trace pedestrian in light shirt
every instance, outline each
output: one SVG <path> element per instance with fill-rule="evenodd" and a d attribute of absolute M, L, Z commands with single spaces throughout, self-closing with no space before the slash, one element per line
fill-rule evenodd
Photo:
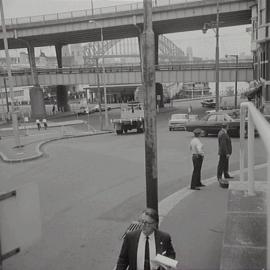
<path fill-rule="evenodd" d="M 193 131 L 195 137 L 191 140 L 190 145 L 190 150 L 192 155 L 193 169 L 192 177 L 191 182 L 191 187 L 189 187 L 193 190 L 200 190 L 200 187 L 206 186 L 205 185 L 201 183 L 201 169 L 204 156 L 203 145 L 200 140 L 199 138 L 201 134 L 202 130 L 200 129 L 196 129 Z"/>

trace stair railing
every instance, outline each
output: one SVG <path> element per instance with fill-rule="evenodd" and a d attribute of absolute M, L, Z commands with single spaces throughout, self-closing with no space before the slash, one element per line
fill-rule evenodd
<path fill-rule="evenodd" d="M 247 127 L 248 131 L 248 136 L 247 140 L 248 148 L 247 146 L 248 154 L 248 195 L 252 196 L 255 194 L 254 175 L 254 134 L 255 128 L 263 142 L 264 145 L 267 152 L 267 216 L 267 269 L 270 269 L 270 138 L 270 125 L 263 116 L 256 108 L 253 103 L 249 102 L 243 102 L 240 106 L 241 110 L 240 115 L 240 181 L 244 183 L 244 174 L 245 144 L 246 122 L 246 112 L 248 112 L 248 123 Z"/>

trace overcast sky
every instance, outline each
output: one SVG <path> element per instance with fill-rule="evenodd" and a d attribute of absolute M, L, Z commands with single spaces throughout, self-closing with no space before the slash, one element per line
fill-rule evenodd
<path fill-rule="evenodd" d="M 5 17 L 9 18 L 31 16 L 49 14 L 68 11 L 86 9 L 91 9 L 91 0 L 3 0 Z M 187 47 L 191 46 L 193 50 L 193 55 L 200 57 L 214 59 L 215 55 L 215 32 L 210 30 L 205 35 L 200 31 L 170 34 L 166 36 L 185 52 Z M 237 54 L 244 53 L 248 55 L 250 54 L 250 34 L 246 32 L 247 24 L 246 26 L 242 26 L 226 28 L 220 28 L 220 55 L 221 59 L 226 54 Z M 139 2 L 143 2 L 143 0 L 92 0 L 94 8 L 104 7 Z"/>

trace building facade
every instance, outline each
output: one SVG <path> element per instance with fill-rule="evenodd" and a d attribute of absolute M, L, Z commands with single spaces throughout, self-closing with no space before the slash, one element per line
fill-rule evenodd
<path fill-rule="evenodd" d="M 257 0 L 257 3 L 251 7 L 252 11 L 252 31 L 251 46 L 253 54 L 254 60 L 254 79 L 259 83 L 251 96 L 254 98 L 256 106 L 262 111 L 266 114 L 270 114 L 270 1 L 266 0 Z"/>

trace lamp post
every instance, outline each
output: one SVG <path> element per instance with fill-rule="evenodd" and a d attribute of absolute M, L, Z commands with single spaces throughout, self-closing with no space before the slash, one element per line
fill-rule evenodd
<path fill-rule="evenodd" d="M 104 100 L 105 118 L 105 122 L 104 124 L 105 128 L 108 128 L 108 118 L 107 101 L 107 94 L 106 90 L 105 75 L 104 57 L 105 52 L 104 51 L 104 43 L 103 28 L 99 23 L 93 20 L 90 20 L 89 23 L 93 23 L 100 27 L 101 40 L 102 46 L 102 78 L 103 82 Z"/>
<path fill-rule="evenodd" d="M 8 97 L 7 88 L 6 81 L 6 77 L 4 77 L 3 80 L 4 81 L 5 95 L 6 101 L 7 113 L 9 113 L 9 108 Z"/>
<path fill-rule="evenodd" d="M 91 0 L 91 7 L 92 15 L 94 15 L 93 1 L 94 0 Z"/>
<path fill-rule="evenodd" d="M 238 91 L 237 87 L 238 81 L 238 64 L 239 56 L 235 54 L 230 54 L 232 55 L 226 55 L 226 59 L 228 57 L 235 57 L 236 61 L 235 74 L 235 97 L 234 101 L 235 109 L 237 109 L 237 99 Z"/>
<path fill-rule="evenodd" d="M 13 132 L 15 140 L 15 147 L 21 147 L 20 138 L 19 136 L 18 123 L 17 115 L 14 109 L 14 99 L 13 84 L 13 80 L 11 72 L 11 63 L 9 54 L 7 37 L 5 21 L 4 14 L 3 5 L 2 0 L 0 0 L 1 23 L 2 25 L 3 38 L 5 51 L 7 65 L 8 77 L 9 86 L 11 103 L 12 124 L 13 128 Z"/>
<path fill-rule="evenodd" d="M 209 28 L 213 29 L 216 35 L 216 47 L 215 60 L 216 72 L 215 70 L 216 76 L 216 111 L 219 111 L 220 104 L 219 103 L 219 22 L 220 24 L 219 17 L 219 0 L 217 0 L 216 11 L 217 9 L 216 16 L 216 20 L 215 22 L 205 23 L 202 30 L 204 34 L 206 33 Z"/>

